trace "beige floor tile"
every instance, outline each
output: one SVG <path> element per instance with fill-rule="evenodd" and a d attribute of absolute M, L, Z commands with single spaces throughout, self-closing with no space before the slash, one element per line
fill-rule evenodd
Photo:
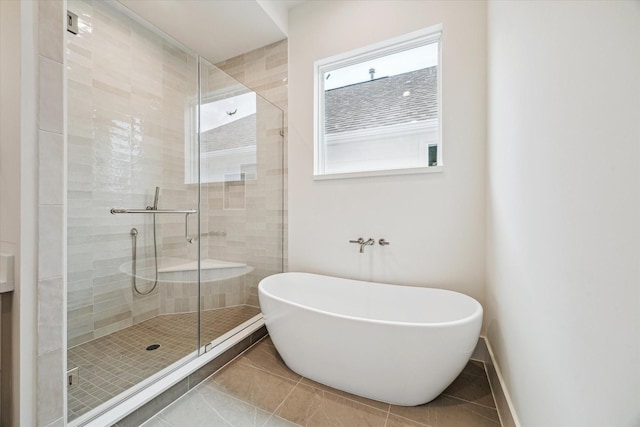
<path fill-rule="evenodd" d="M 186 426 L 195 427 L 218 426 L 255 427 L 264 424 L 270 415 L 245 403 L 224 395 L 214 397 L 210 395 L 205 398 L 202 394 L 195 392 L 186 395 L 175 404 L 168 407 L 161 415 L 154 417 L 153 422 L 159 422 L 161 427 L 165 424 L 173 426 Z"/>
<path fill-rule="evenodd" d="M 378 409 L 384 410 L 388 410 L 389 404 L 344 392 L 306 378 L 302 378 L 302 383 L 318 389 L 333 393 L 348 399 L 354 400 L 360 403 L 371 406 Z M 293 375 L 292 379 L 299 379 L 302 377 L 290 370 L 282 360 L 269 336 L 260 341 L 260 345 L 267 346 L 270 348 L 266 348 L 262 351 L 271 353 L 274 352 L 278 360 L 282 363 L 278 368 L 284 368 L 285 372 Z"/>
<path fill-rule="evenodd" d="M 237 363 L 233 363 L 202 384 L 203 387 L 212 387 L 231 396 L 244 401 L 271 413 L 283 402 L 286 397 L 296 385 L 296 381 L 291 380 L 244 364 Z"/>
<path fill-rule="evenodd" d="M 197 313 L 184 313 L 183 314 L 161 315 L 103 337 L 78 345 L 68 350 L 67 365 L 79 367 L 79 386 L 67 392 L 70 400 L 68 420 L 72 420 L 116 396 L 196 350 L 197 344 Z M 209 342 L 259 313 L 259 308 L 245 305 L 220 309 L 203 311 L 201 315 L 202 342 Z M 150 344 L 161 344 L 158 349 L 150 351 L 145 350 Z"/>
<path fill-rule="evenodd" d="M 463 373 L 457 377 L 455 381 L 442 393 L 451 396 L 477 404 L 492 408 L 495 408 L 495 404 L 491 390 L 486 377 L 475 376 Z"/>
<path fill-rule="evenodd" d="M 275 348 L 275 345 L 274 345 L 272 340 L 270 336 L 268 334 L 264 339 L 260 341 L 260 342 L 271 346 Z"/>
<path fill-rule="evenodd" d="M 167 421 L 162 418 L 158 415 L 149 420 L 142 426 L 146 427 L 175 427 L 174 425 Z"/>
<path fill-rule="evenodd" d="M 387 403 L 370 399 L 360 396 L 348 393 L 314 381 L 307 378 L 303 378 L 301 382 L 303 384 L 326 391 L 327 392 L 335 394 L 344 398 L 352 400 L 362 404 L 370 406 L 383 411 L 388 411 L 390 405 Z"/>
<path fill-rule="evenodd" d="M 387 416 L 387 412 L 354 401 L 323 390 L 299 383 L 280 408 L 276 411 L 276 415 L 300 425 L 309 427 L 348 426 L 377 426 L 384 427 Z"/>
<path fill-rule="evenodd" d="M 484 378 L 488 377 L 485 370 L 484 363 L 479 361 L 474 360 L 470 360 L 467 364 L 463 370 L 462 374 L 472 375 L 479 376 Z"/>
<path fill-rule="evenodd" d="M 495 427 L 500 426 L 499 418 L 495 409 L 486 407 L 443 395 L 424 405 L 409 407 L 391 405 L 390 413 L 396 415 L 427 425 L 434 427 L 466 427 L 470 426 L 479 427 Z"/>
<path fill-rule="evenodd" d="M 386 427 L 499 427 L 499 420 L 495 408 L 463 400 L 443 394 L 430 403 L 414 407 L 397 406 L 362 398 L 301 378 L 292 372 L 283 364 L 268 336 L 240 357 L 189 393 L 196 392 L 226 420 L 235 419 L 230 412 L 239 411 L 237 425 L 243 427 L 244 417 L 253 410 L 268 418 L 264 427 L 289 427 L 293 426 L 320 427 L 340 426 L 345 427 L 373 426 Z M 488 381 L 482 363 L 470 362 L 449 391 L 483 402 Z M 180 426 L 200 426 L 184 419 Z M 184 416 L 197 408 L 192 406 L 183 412 Z M 220 425 L 214 423 L 215 417 L 211 416 L 207 425 Z M 150 424 L 150 427 L 165 427 L 169 424 Z M 159 414 L 166 421 L 165 410 Z M 255 418 L 261 422 L 264 418 Z"/>
<path fill-rule="evenodd" d="M 238 363 L 244 364 L 276 374 L 295 381 L 299 381 L 302 377 L 288 368 L 273 345 L 263 339 L 262 341 L 245 353 L 238 361 Z"/>
<path fill-rule="evenodd" d="M 432 427 L 425 424 L 419 423 L 390 413 L 385 427 Z"/>
<path fill-rule="evenodd" d="M 267 422 L 263 427 L 293 427 L 298 426 L 300 425 L 289 421 L 275 415 L 272 415 Z"/>
<path fill-rule="evenodd" d="M 264 426 L 271 414 L 242 401 L 210 388 L 196 387 L 192 393 L 188 393 L 175 404 L 168 407 L 161 415 L 157 417 L 159 421 L 167 422 L 171 425 L 176 426 L 204 427 L 213 426 L 254 427 Z"/>

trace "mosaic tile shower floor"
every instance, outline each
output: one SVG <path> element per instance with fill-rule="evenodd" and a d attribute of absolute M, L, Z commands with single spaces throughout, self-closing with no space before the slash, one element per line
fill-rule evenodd
<path fill-rule="evenodd" d="M 214 426 L 253 427 L 261 426 L 278 427 L 288 426 L 395 427 L 500 427 L 500 422 L 483 363 L 471 360 L 460 375 L 438 398 L 424 405 L 413 407 L 404 407 L 371 400 L 333 389 L 300 376 L 288 369 L 278 354 L 271 340 L 267 337 L 145 423 L 143 427 L 191 427 Z"/>
<path fill-rule="evenodd" d="M 68 368 L 79 367 L 79 386 L 68 391 L 68 419 L 72 420 L 96 407 L 196 350 L 197 322 L 196 312 L 183 314 L 161 315 L 106 336 L 76 346 L 68 350 Z M 209 342 L 260 313 L 259 308 L 246 305 L 202 311 L 202 343 Z M 146 350 L 147 346 L 159 343 L 160 347 L 152 351 Z"/>

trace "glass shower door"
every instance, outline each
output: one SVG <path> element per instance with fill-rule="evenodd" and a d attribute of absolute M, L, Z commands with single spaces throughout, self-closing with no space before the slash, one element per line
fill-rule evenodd
<path fill-rule="evenodd" d="M 207 61 L 201 58 L 200 69 L 200 110 L 199 151 L 194 151 L 193 165 L 199 163 L 201 190 L 201 309 L 200 342 L 204 344 L 221 341 L 261 317 L 256 287 L 262 278 L 283 271 L 283 111 L 238 82 Z"/>
<path fill-rule="evenodd" d="M 79 17 L 78 35 L 66 33 L 68 106 L 68 259 L 67 302 L 68 370 L 71 376 L 68 391 L 68 420 L 80 423 L 149 383 L 169 369 L 197 356 L 199 293 L 197 268 L 198 244 L 187 242 L 187 236 L 197 232 L 198 183 L 185 183 L 185 138 L 195 137 L 186 133 L 186 109 L 198 99 L 198 57 L 145 25 L 114 3 L 69 0 L 68 9 Z M 192 229 L 184 230 L 187 219 Z"/>
<path fill-rule="evenodd" d="M 215 345 L 260 319 L 256 285 L 265 276 L 283 271 L 283 111 L 114 2 L 68 0 L 68 9 L 78 16 L 78 35 L 66 33 L 67 61 L 68 206 L 67 325 L 68 349 L 67 367 L 71 384 L 67 390 L 69 424 L 78 426 L 113 407 Z"/>

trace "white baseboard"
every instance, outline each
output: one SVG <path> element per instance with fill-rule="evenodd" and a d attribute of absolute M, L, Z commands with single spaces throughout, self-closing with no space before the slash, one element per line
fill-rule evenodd
<path fill-rule="evenodd" d="M 485 348 L 487 352 L 485 362 L 490 385 L 496 402 L 495 401 L 502 427 L 522 427 L 519 420 L 514 406 L 500 369 L 489 341 L 486 337 L 480 337 L 484 342 Z"/>

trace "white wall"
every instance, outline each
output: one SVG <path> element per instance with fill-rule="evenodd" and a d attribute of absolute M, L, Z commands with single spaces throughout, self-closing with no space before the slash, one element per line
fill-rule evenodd
<path fill-rule="evenodd" d="M 482 2 L 420 2 L 416 1 L 336 2 L 313 1 L 296 7 L 289 12 L 289 207 L 289 269 L 386 282 L 447 288 L 464 292 L 484 302 L 485 155 L 486 5 Z M 440 23 L 443 23 L 443 135 L 444 173 L 320 181 L 313 181 L 313 65 L 314 61 Z M 347 242 L 358 237 L 389 240 L 390 246 L 367 247 L 364 254 L 358 254 L 358 246 Z"/>
<path fill-rule="evenodd" d="M 15 254 L 15 246 L 19 241 L 19 210 L 14 208 L 20 204 L 20 184 L 19 180 L 20 138 L 20 63 L 14 59 L 20 58 L 20 28 L 19 21 L 14 18 L 20 14 L 20 7 L 18 3 L 12 2 L 1 2 L 0 7 L 0 15 L 1 19 L 0 32 L 0 91 L 1 95 L 0 100 L 0 241 L 3 245 L 3 249 Z"/>
<path fill-rule="evenodd" d="M 522 426 L 640 426 L 640 3 L 628 1 L 610 2 L 500 2 L 488 3 L 488 239 L 487 334 Z"/>
<path fill-rule="evenodd" d="M 2 425 L 35 425 L 36 401 L 36 305 L 37 233 L 38 229 L 37 182 L 38 64 L 36 59 L 38 44 L 36 39 L 37 17 L 38 8 L 35 2 L 3 2 L 0 5 L 0 167 L 0 250 L 16 254 L 15 286 L 10 307 L 12 333 L 11 348 L 8 352 L 3 349 L 3 357 L 11 353 L 12 371 L 2 373 L 11 376 L 11 393 L 3 393 L 3 409 L 7 408 L 7 399 L 11 410 L 2 412 Z"/>
<path fill-rule="evenodd" d="M 15 254 L 17 266 L 20 259 L 20 88 L 21 31 L 20 20 L 21 7 L 19 2 L 0 2 L 0 176 L 0 252 Z M 18 305 L 20 289 L 20 269 L 16 268 L 16 287 L 15 298 L 11 295 L 2 296 L 6 300 L 4 305 L 7 309 L 7 303 L 12 297 L 16 307 L 4 321 L 11 319 L 13 329 L 11 346 L 2 348 L 2 357 L 5 364 L 13 362 L 13 373 L 6 368 L 2 373 L 4 386 L 2 390 L 2 424 L 8 424 L 12 413 L 18 412 L 19 404 L 18 394 L 20 389 L 18 380 L 19 350 L 19 335 L 17 331 L 20 323 Z M 12 382 L 12 390 L 6 386 Z"/>

